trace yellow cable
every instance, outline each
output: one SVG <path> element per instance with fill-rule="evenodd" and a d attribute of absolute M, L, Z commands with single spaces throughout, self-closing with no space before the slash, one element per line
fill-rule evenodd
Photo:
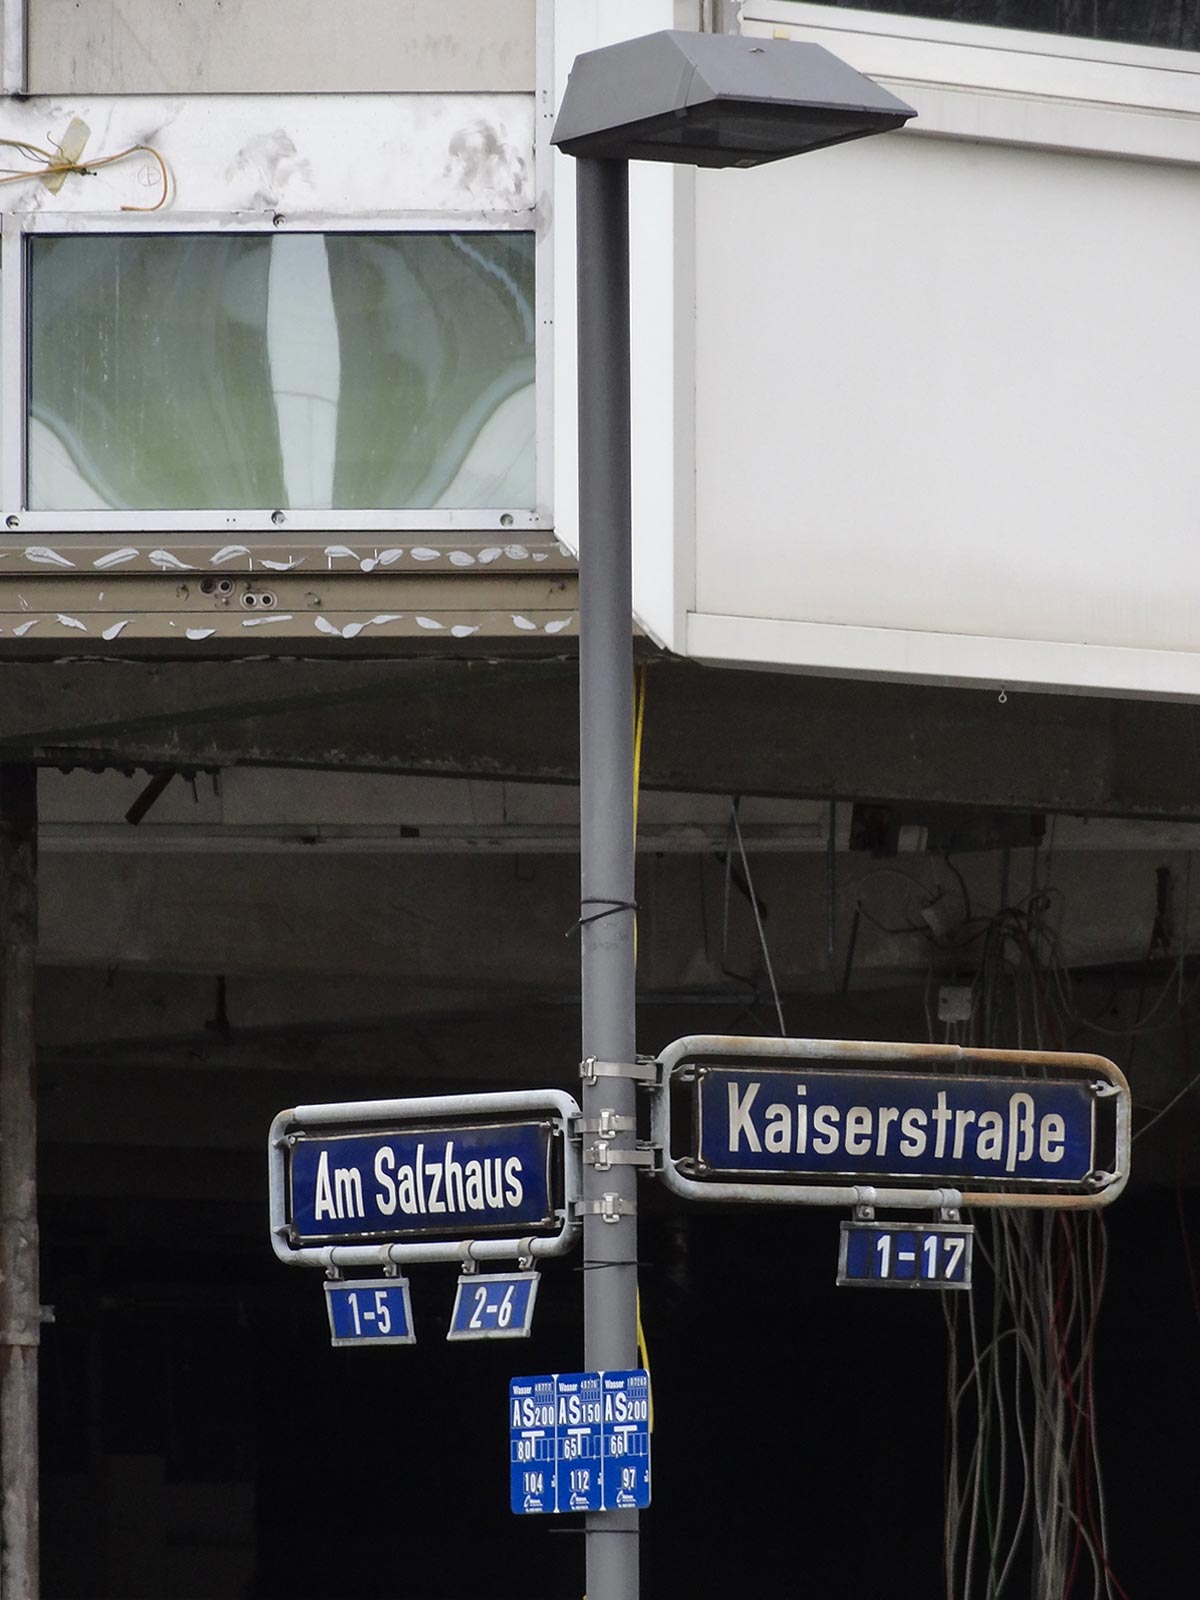
<path fill-rule="evenodd" d="M 634 680 L 633 770 L 632 789 L 633 835 L 635 858 L 637 841 L 640 791 L 641 754 L 644 725 L 646 694 L 646 666 L 635 669 Z M 634 930 L 634 949 L 635 969 L 637 964 L 638 942 L 637 920 L 635 911 Z"/>
<path fill-rule="evenodd" d="M 646 696 L 646 679 L 647 667 L 643 665 L 635 670 L 634 687 L 634 724 L 633 771 L 633 828 L 635 848 L 637 838 L 640 789 L 641 752 L 644 727 Z"/>
<path fill-rule="evenodd" d="M 634 689 L 633 767 L 633 827 L 635 854 L 637 837 L 641 766 L 641 755 L 645 716 L 647 667 L 643 665 L 635 670 Z M 650 1379 L 650 1365 L 642 1319 L 639 1287 L 636 1299 L 636 1325 L 637 1349 L 641 1365 Z M 654 1426 L 653 1389 L 651 1380 L 649 1390 L 649 1428 L 652 1433 Z M 637 958 L 637 924 L 635 913 L 634 934 L 635 966 Z"/>

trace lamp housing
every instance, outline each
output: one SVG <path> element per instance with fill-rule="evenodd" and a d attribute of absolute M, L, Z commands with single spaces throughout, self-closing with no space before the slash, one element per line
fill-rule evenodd
<path fill-rule="evenodd" d="M 752 166 L 901 127 L 917 113 L 903 102 L 817 44 L 666 30 L 579 54 L 572 67 L 551 141 L 568 156 L 597 159 L 666 161 L 715 168 Z"/>

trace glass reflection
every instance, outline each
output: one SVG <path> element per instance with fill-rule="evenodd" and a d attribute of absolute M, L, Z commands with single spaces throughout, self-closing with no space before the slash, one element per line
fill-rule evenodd
<path fill-rule="evenodd" d="M 34 509 L 398 509 L 531 507 L 535 504 L 533 242 L 530 234 L 426 233 L 401 235 L 216 235 L 35 237 L 31 242 L 29 504 Z"/>

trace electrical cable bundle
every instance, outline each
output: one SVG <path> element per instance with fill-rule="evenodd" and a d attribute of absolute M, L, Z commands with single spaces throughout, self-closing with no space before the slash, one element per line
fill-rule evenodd
<path fill-rule="evenodd" d="M 991 1288 L 978 1283 L 971 1294 L 943 1293 L 948 1343 L 945 1532 L 945 1600 L 1130 1600 L 1111 1564 L 1097 1419 L 1094 1366 L 1098 1318 L 1106 1276 L 1106 1234 L 1101 1212 L 1066 1209 L 992 1212 L 977 1222 L 979 1255 L 990 1267 Z M 1133 1021 L 1114 1026 L 1117 984 L 1092 1016 L 1082 1012 L 1061 931 L 1065 900 L 1058 888 L 1038 884 L 1039 851 L 1030 892 L 1014 904 L 1008 898 L 1009 855 L 1002 852 L 1001 909 L 976 915 L 964 876 L 947 855 L 941 858 L 958 886 L 950 892 L 896 866 L 874 867 L 862 877 L 842 970 L 841 993 L 848 987 L 861 922 L 890 937 L 916 936 L 928 945 L 929 963 L 924 998 L 929 1040 L 977 1047 L 1062 1051 L 1088 1032 L 1129 1041 L 1127 1073 L 1140 1041 L 1155 1037 L 1182 1063 L 1184 1083 L 1135 1130 L 1140 1139 L 1200 1084 L 1190 1051 L 1188 1009 L 1200 989 L 1200 973 L 1184 984 L 1189 959 L 1190 855 L 1187 864 L 1181 953 L 1161 967 L 1161 991 L 1147 1003 L 1152 961 L 1168 954 L 1170 870 L 1157 868 L 1157 906 Z M 754 989 L 728 960 L 730 887 L 735 878 L 751 907 L 779 1030 L 785 1032 L 783 1008 L 734 799 L 725 862 L 721 970 Z M 908 884 L 909 904 L 898 921 L 881 921 L 865 907 L 861 890 L 880 877 Z M 935 1025 L 932 993 L 939 982 L 970 993 L 963 1020 Z M 1181 1206 L 1181 1225 L 1198 1316 L 1200 1283 L 1194 1270 Z"/>
<path fill-rule="evenodd" d="M 979 1251 L 991 1269 L 991 1305 L 981 1284 L 970 1296 L 944 1295 L 948 1342 L 948 1400 L 945 1550 L 946 1600 L 998 1600 L 1018 1594 L 1040 1600 L 1129 1600 L 1109 1561 L 1106 1510 L 1097 1434 L 1094 1364 L 1097 1319 L 1104 1286 L 1106 1254 L 1104 1224 L 1099 1213 L 1062 1211 L 997 1213 L 980 1224 Z M 1044 917 L 1052 896 L 1040 893 L 985 920 L 972 995 L 972 1021 L 957 1028 L 979 1047 L 1060 1048 L 1063 1021 L 1080 1021 L 1064 1002 L 1065 967 Z"/>
<path fill-rule="evenodd" d="M 996 1214 L 991 1220 L 990 1241 L 977 1241 L 994 1279 L 990 1308 L 977 1303 L 977 1294 L 943 1296 L 949 1337 L 946 1529 L 946 1600 L 997 1600 L 1006 1595 L 1030 1595 L 1035 1600 L 1129 1600 L 1109 1562 L 1106 1511 L 1096 1425 L 1094 1371 L 1096 1321 L 1105 1280 L 1104 1226 L 1094 1213 Z"/>

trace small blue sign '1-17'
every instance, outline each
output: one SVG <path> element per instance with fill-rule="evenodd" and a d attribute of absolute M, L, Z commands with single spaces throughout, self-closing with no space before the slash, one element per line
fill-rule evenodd
<path fill-rule="evenodd" d="M 966 1224 L 935 1224 L 919 1225 L 891 1223 L 842 1222 L 838 1286 L 865 1286 L 908 1289 L 970 1289 L 971 1283 L 972 1252 L 974 1227 Z"/>
<path fill-rule="evenodd" d="M 511 1379 L 509 1394 L 510 1440 L 510 1504 L 515 1514 L 546 1514 L 645 1508 L 650 1502 L 649 1376 L 644 1369 L 548 1375 Z"/>

